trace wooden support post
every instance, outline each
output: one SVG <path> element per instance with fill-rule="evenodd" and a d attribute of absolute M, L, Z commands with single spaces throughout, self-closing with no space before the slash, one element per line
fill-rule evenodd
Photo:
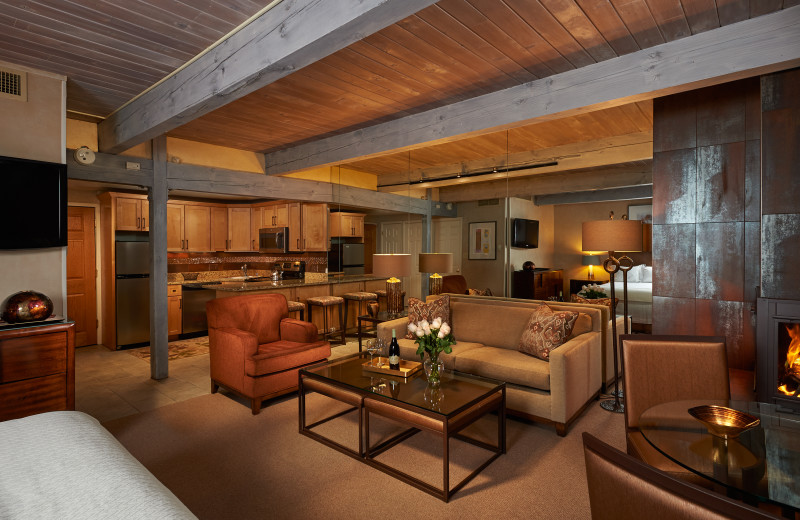
<path fill-rule="evenodd" d="M 162 135 L 153 140 L 153 174 L 152 185 L 149 190 L 149 203 L 150 285 L 150 350 L 151 378 L 158 380 L 168 378 L 168 305 L 167 282 L 167 200 L 168 194 L 166 168 L 166 137 Z"/>
<path fill-rule="evenodd" d="M 421 252 L 426 253 L 432 252 L 432 203 L 431 199 L 433 190 L 429 188 L 426 191 L 426 198 L 429 203 L 427 212 L 422 215 L 422 237 Z M 421 296 L 426 297 L 429 293 L 429 273 L 421 273 Z"/>

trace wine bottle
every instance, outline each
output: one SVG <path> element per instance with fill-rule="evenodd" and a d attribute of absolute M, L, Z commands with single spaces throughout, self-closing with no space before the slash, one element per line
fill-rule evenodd
<path fill-rule="evenodd" d="M 390 343 L 388 352 L 390 369 L 393 370 L 399 370 L 400 366 L 399 345 L 396 338 L 396 333 L 395 329 L 392 329 L 392 338 Z"/>
<path fill-rule="evenodd" d="M 559 294 L 558 299 L 559 302 L 564 302 L 563 295 L 563 291 L 559 290 Z"/>

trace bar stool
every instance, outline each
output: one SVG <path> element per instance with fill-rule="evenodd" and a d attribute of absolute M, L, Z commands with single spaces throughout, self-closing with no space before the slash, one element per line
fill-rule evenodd
<path fill-rule="evenodd" d="M 339 308 L 339 313 L 341 333 L 341 344 L 346 344 L 343 316 L 344 298 L 337 296 L 317 296 L 306 299 L 306 302 L 308 306 L 309 322 L 313 322 L 312 315 L 313 307 L 316 306 L 322 307 L 324 315 L 324 326 L 322 334 L 324 340 L 327 340 L 331 333 L 328 328 L 328 308 L 338 304 Z"/>
<path fill-rule="evenodd" d="M 304 321 L 304 316 L 305 306 L 302 302 L 290 301 L 287 300 L 288 310 L 290 313 L 295 312 L 299 312 L 299 320 Z"/>
<path fill-rule="evenodd" d="M 349 303 L 353 301 L 358 303 L 358 311 L 357 317 L 363 314 L 362 311 L 362 304 L 365 302 L 378 302 L 378 296 L 372 292 L 365 292 L 361 291 L 342 294 L 342 298 L 345 300 L 344 307 L 344 326 L 347 327 L 348 321 Z"/>
<path fill-rule="evenodd" d="M 379 306 L 379 310 L 384 311 L 388 310 L 388 304 L 387 293 L 386 289 L 379 289 L 374 291 L 378 299 Z M 405 296 L 406 292 L 402 290 L 401 295 L 403 303 L 403 307 L 405 307 Z"/>

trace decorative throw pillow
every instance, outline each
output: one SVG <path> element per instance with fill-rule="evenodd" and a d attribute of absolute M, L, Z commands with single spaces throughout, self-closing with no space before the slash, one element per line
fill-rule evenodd
<path fill-rule="evenodd" d="M 427 303 L 413 297 L 409 298 L 408 322 L 416 324 L 424 319 L 431 323 L 435 318 L 440 317 L 445 322 L 452 327 L 452 323 L 450 323 L 450 302 L 449 295 L 445 294 L 438 298 Z M 404 338 L 411 339 L 416 338 L 409 330 Z"/>
<path fill-rule="evenodd" d="M 647 283 L 652 283 L 652 266 L 645 266 L 642 271 L 641 275 L 640 282 Z"/>
<path fill-rule="evenodd" d="M 573 295 L 573 302 L 576 303 L 592 304 L 599 305 L 606 305 L 611 307 L 611 298 L 586 299 L 578 295 Z M 615 303 L 619 301 L 619 299 L 615 297 Z"/>
<path fill-rule="evenodd" d="M 520 352 L 548 361 L 550 352 L 564 343 L 570 335 L 580 313 L 568 311 L 554 311 L 546 305 L 541 305 L 534 310 L 522 334 L 518 347 Z"/>
<path fill-rule="evenodd" d="M 640 264 L 632 267 L 628 272 L 627 277 L 627 281 L 631 283 L 638 283 L 642 281 L 643 269 L 647 266 L 644 264 Z M 620 281 L 622 281 L 622 275 L 617 278 Z"/>
<path fill-rule="evenodd" d="M 468 289 L 468 295 L 488 296 L 492 296 L 493 295 L 491 289 L 487 288 L 484 290 Z"/>

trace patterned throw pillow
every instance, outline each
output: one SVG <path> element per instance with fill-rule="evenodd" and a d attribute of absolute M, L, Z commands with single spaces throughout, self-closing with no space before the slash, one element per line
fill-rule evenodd
<path fill-rule="evenodd" d="M 435 318 L 440 317 L 445 322 L 452 327 L 452 323 L 450 323 L 450 302 L 449 295 L 445 294 L 438 298 L 427 303 L 413 297 L 409 298 L 408 322 L 416 324 L 424 319 L 431 323 Z M 413 339 L 416 337 L 409 331 L 404 338 Z"/>
<path fill-rule="evenodd" d="M 553 311 L 546 305 L 541 305 L 534 310 L 524 330 L 518 346 L 520 352 L 548 361 L 550 352 L 564 343 L 570 335 L 580 313 L 568 311 Z"/>
<path fill-rule="evenodd" d="M 467 295 L 488 296 L 493 296 L 492 292 L 489 287 L 482 291 L 481 290 L 471 289 L 471 288 L 466 291 L 468 291 Z"/>
<path fill-rule="evenodd" d="M 608 305 L 611 309 L 611 298 L 586 299 L 578 295 L 574 295 L 573 298 L 574 303 L 579 303 L 601 305 Z M 618 298 L 614 298 L 616 304 L 619 300 Z"/>

